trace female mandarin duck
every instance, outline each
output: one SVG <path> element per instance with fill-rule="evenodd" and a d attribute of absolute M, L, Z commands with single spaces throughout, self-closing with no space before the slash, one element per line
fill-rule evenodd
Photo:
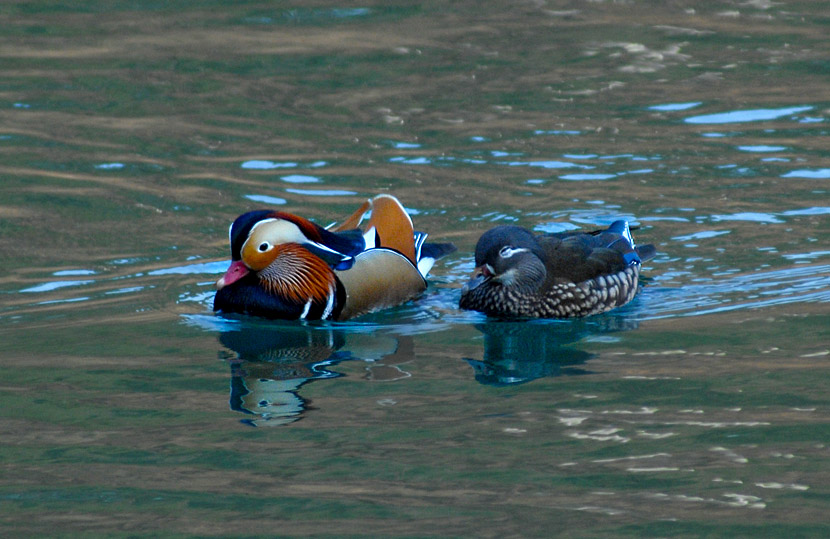
<path fill-rule="evenodd" d="M 552 318 L 580 317 L 604 312 L 628 303 L 636 295 L 641 262 L 652 258 L 657 253 L 653 245 L 635 246 L 627 221 L 619 220 L 606 229 L 588 233 L 570 232 L 535 235 L 525 228 L 514 226 L 500 226 L 486 232 L 478 241 L 475 252 L 476 273 L 462 291 L 459 307 L 499 317 Z"/>
<path fill-rule="evenodd" d="M 427 288 L 425 277 L 437 258 L 455 250 L 454 245 L 425 243 L 426 233 L 414 232 L 411 220 L 398 200 L 391 195 L 379 195 L 367 201 L 341 225 L 330 230 L 319 226 L 304 218 L 284 212 L 265 210 L 248 212 L 237 218 L 230 227 L 232 263 L 222 278 L 218 280 L 213 310 L 228 313 L 239 313 L 278 319 L 343 320 L 373 311 L 398 305 L 418 295 Z M 356 228 L 370 209 L 371 215 L 364 234 Z"/>

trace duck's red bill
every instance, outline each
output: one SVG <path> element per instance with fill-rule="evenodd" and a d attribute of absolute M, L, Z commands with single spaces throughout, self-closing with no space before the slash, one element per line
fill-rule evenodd
<path fill-rule="evenodd" d="M 244 264 L 242 261 L 233 261 L 228 269 L 223 276 L 216 283 L 216 288 L 220 289 L 225 286 L 229 285 L 247 275 L 250 271 Z"/>

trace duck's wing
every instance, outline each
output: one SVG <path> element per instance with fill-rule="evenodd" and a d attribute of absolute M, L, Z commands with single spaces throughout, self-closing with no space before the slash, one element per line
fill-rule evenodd
<path fill-rule="evenodd" d="M 640 253 L 635 246 L 627 222 L 621 220 L 615 222 L 607 229 L 587 233 L 573 232 L 544 235 L 539 238 L 544 254 L 544 261 L 550 280 L 557 282 L 571 281 L 578 282 L 596 278 L 601 275 L 617 273 L 632 263 L 639 263 L 642 259 Z M 654 246 L 643 246 L 642 253 L 653 256 Z"/>
<path fill-rule="evenodd" d="M 371 210 L 370 216 L 364 233 L 365 249 L 383 247 L 395 250 L 403 254 L 415 265 L 417 261 L 416 254 L 416 236 L 411 219 L 398 199 L 392 195 L 380 194 L 366 201 L 350 216 L 343 223 L 327 227 L 328 231 L 342 234 L 358 227 Z"/>
<path fill-rule="evenodd" d="M 374 197 L 371 202 L 372 212 L 367 225 L 366 235 L 370 235 L 374 229 L 376 241 L 374 247 L 385 247 L 399 252 L 405 256 L 413 265 L 417 265 L 415 232 L 411 219 L 401 203 L 394 196 L 384 194 Z M 367 239 L 367 244 L 371 242 Z"/>
<path fill-rule="evenodd" d="M 602 271 L 602 267 L 606 265 L 617 271 L 622 268 L 617 266 L 616 262 L 621 255 L 623 264 L 639 263 L 649 260 L 655 256 L 656 248 L 651 244 L 636 245 L 630 231 L 639 227 L 631 227 L 627 221 L 619 220 L 612 223 L 608 228 L 588 232 L 572 231 L 545 235 L 539 239 L 549 245 L 557 245 L 560 240 L 564 244 L 567 254 L 561 254 L 557 257 L 577 261 L 582 259 L 591 260 L 591 265 L 596 266 L 596 271 Z"/>
<path fill-rule="evenodd" d="M 418 270 L 421 275 L 425 277 L 437 259 L 457 250 L 453 243 L 426 243 L 427 233 L 414 230 L 412 221 L 402 204 L 396 197 L 386 194 L 380 194 L 366 201 L 340 225 L 330 225 L 327 230 L 339 234 L 348 234 L 358 232 L 352 229 L 358 227 L 370 212 L 370 216 L 363 235 L 366 249 L 384 248 L 396 251 L 404 255 Z"/>
<path fill-rule="evenodd" d="M 338 319 L 343 320 L 381 309 L 396 306 L 418 295 L 426 289 L 427 284 L 423 277 L 409 259 L 395 250 L 380 248 L 366 250 L 355 258 L 354 266 L 345 271 L 335 271 L 346 292 L 346 300 Z"/>
<path fill-rule="evenodd" d="M 303 247 L 324 260 L 334 269 L 348 269 L 351 265 L 355 256 L 366 249 L 365 240 L 360 230 L 350 230 L 334 233 L 320 227 L 319 234 L 320 240 L 316 242 L 302 243 Z"/>

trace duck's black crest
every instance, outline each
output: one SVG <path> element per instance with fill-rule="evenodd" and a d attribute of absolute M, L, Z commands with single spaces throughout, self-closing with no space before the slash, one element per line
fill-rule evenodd
<path fill-rule="evenodd" d="M 255 224 L 264 219 L 273 212 L 270 210 L 254 210 L 241 215 L 235 219 L 230 228 L 230 240 L 232 260 L 236 261 L 241 259 L 241 251 L 242 247 L 249 235 L 251 230 Z"/>

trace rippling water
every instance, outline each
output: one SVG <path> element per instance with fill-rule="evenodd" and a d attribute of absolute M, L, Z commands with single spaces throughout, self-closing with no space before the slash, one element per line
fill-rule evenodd
<path fill-rule="evenodd" d="M 5 271 L 0 279 L 0 362 L 3 534 L 204 535 L 548 536 L 810 536 L 827 536 L 830 321 L 830 221 L 826 18 L 819 3 L 713 2 L 692 7 L 655 3 L 569 2 L 283 4 L 217 1 L 186 8 L 155 2 L 17 3 L 0 10 L 5 33 L 0 38 L 0 243 Z M 433 240 L 455 242 L 460 249 L 434 267 L 428 294 L 396 309 L 337 324 L 282 323 L 212 314 L 213 284 L 228 266 L 227 226 L 240 212 L 274 206 L 328 225 L 377 192 L 394 192 Z M 659 249 L 645 268 L 642 293 L 625 308 L 585 320 L 509 322 L 457 310 L 460 289 L 473 269 L 472 251 L 479 234 L 495 224 L 513 223 L 548 232 L 592 228 L 623 217 L 639 225 L 634 237 Z"/>

